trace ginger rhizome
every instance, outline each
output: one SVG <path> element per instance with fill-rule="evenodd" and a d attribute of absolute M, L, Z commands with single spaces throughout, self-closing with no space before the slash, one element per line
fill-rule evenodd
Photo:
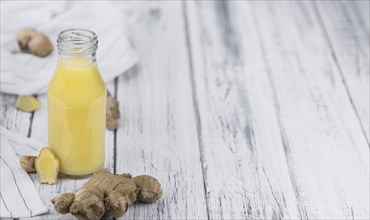
<path fill-rule="evenodd" d="M 129 206 L 133 204 L 135 201 L 154 202 L 161 198 L 162 192 L 160 183 L 153 177 L 145 175 L 139 176 L 132 178 L 131 174 L 123 174 L 119 175 L 110 173 L 107 169 L 100 170 L 85 183 L 79 190 L 74 193 L 65 193 L 57 196 L 51 200 L 57 212 L 62 213 L 60 214 L 70 213 L 79 219 L 100 219 L 107 212 L 111 217 L 119 218 L 125 214 Z"/>
<path fill-rule="evenodd" d="M 59 170 L 59 161 L 58 159 L 48 147 L 43 147 L 38 156 L 35 160 L 35 166 L 36 170 L 40 183 L 54 184 L 56 183 Z"/>
<path fill-rule="evenodd" d="M 52 52 L 53 48 L 52 44 L 47 36 L 31 28 L 27 28 L 20 31 L 17 36 L 17 41 L 21 50 L 26 51 L 28 51 L 33 54 L 40 57 L 45 57 L 49 55 Z"/>
<path fill-rule="evenodd" d="M 140 191 L 140 193 L 138 193 L 138 200 L 145 202 L 154 202 L 159 199 L 162 195 L 162 192 L 160 184 L 154 179 L 153 181 L 153 177 L 146 175 L 141 175 L 133 178 L 135 184 Z"/>
<path fill-rule="evenodd" d="M 107 98 L 106 109 L 106 126 L 108 130 L 113 130 L 117 128 L 118 119 L 120 118 L 119 106 L 119 102 L 113 97 L 112 97 L 110 93 L 108 92 Z"/>
<path fill-rule="evenodd" d="M 38 157 L 34 156 L 27 156 L 23 155 L 25 156 L 21 156 L 20 161 L 21 166 L 25 171 L 29 173 L 32 172 L 36 172 L 35 163 L 35 159 Z"/>
<path fill-rule="evenodd" d="M 34 96 L 19 96 L 16 102 L 16 108 L 24 112 L 33 112 L 37 110 L 41 107 L 41 102 Z"/>

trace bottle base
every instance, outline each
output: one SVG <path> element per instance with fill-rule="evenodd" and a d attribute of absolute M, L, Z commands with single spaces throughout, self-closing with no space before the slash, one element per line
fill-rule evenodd
<path fill-rule="evenodd" d="M 96 172 L 97 171 L 103 168 L 103 164 L 101 164 L 101 165 L 87 170 L 83 170 L 69 169 L 65 169 L 61 168 L 59 171 L 59 173 L 69 176 L 78 176 L 80 177 L 89 176 Z"/>

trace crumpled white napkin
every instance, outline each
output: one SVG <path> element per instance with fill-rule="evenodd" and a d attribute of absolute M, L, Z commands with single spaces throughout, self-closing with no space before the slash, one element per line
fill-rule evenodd
<path fill-rule="evenodd" d="M 97 63 L 102 77 L 106 82 L 111 80 L 123 73 L 131 67 L 138 61 L 138 57 L 125 36 L 125 21 L 127 17 L 127 10 L 122 10 L 122 7 L 117 7 L 115 3 L 108 1 L 101 2 L 95 1 L 1 1 L 1 70 L 0 91 L 7 93 L 22 95 L 41 94 L 46 92 L 48 84 L 55 70 L 57 58 L 57 51 L 56 44 L 57 36 L 62 30 L 73 28 L 79 28 L 88 29 L 96 33 L 98 37 Z M 52 54 L 45 58 L 40 58 L 27 53 L 22 53 L 20 50 L 16 40 L 16 35 L 21 29 L 27 27 L 34 28 L 47 35 L 52 42 L 54 47 Z"/>
<path fill-rule="evenodd" d="M 34 184 L 27 173 L 21 168 L 18 155 L 31 155 L 36 156 L 41 148 L 45 143 L 35 140 L 23 137 L 7 130 L 0 125 L 1 143 L 0 147 L 1 152 L 0 157 L 1 178 L 0 193 L 0 218 L 15 218 L 30 217 L 42 214 L 48 211 L 47 207 L 43 203 Z"/>

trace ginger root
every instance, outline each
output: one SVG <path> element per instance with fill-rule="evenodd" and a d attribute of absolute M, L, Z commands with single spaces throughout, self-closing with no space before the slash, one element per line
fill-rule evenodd
<path fill-rule="evenodd" d="M 35 159 L 38 157 L 34 156 L 27 156 L 23 155 L 25 156 L 21 156 L 20 161 L 21 166 L 25 171 L 29 173 L 32 172 L 36 172 L 35 163 Z"/>
<path fill-rule="evenodd" d="M 16 102 L 16 108 L 22 111 L 27 112 L 33 112 L 37 110 L 41 107 L 41 102 L 34 96 L 19 96 Z"/>
<path fill-rule="evenodd" d="M 160 198 L 163 194 L 161 188 L 160 183 L 153 177 L 145 175 L 132 178 L 131 174 L 123 174 L 119 175 L 110 173 L 108 170 L 103 169 L 96 172 L 95 176 L 91 177 L 79 190 L 74 193 L 65 193 L 57 196 L 51 200 L 57 212 L 62 213 L 60 214 L 70 213 L 79 219 L 100 219 L 106 212 L 113 217 L 118 218 L 125 214 L 129 206 L 133 204 L 135 201 L 154 202 Z"/>
<path fill-rule="evenodd" d="M 140 192 L 138 195 L 138 199 L 141 201 L 146 202 L 154 202 L 159 199 L 162 195 L 163 193 L 161 189 L 161 186 L 157 180 L 150 176 L 146 175 L 141 175 L 133 178 L 134 181 Z"/>
<path fill-rule="evenodd" d="M 52 51 L 53 47 L 48 37 L 32 28 L 27 28 L 20 31 L 17 36 L 17 40 L 20 47 L 22 51 L 28 51 L 37 56 L 41 57 L 45 57 L 49 55 Z"/>
<path fill-rule="evenodd" d="M 58 159 L 48 147 L 43 147 L 38 156 L 35 160 L 35 166 L 36 170 L 40 183 L 54 184 L 56 183 L 59 170 L 59 161 Z"/>
<path fill-rule="evenodd" d="M 119 117 L 120 119 L 119 105 L 118 101 L 113 97 L 112 97 L 110 93 L 108 92 L 107 98 L 106 109 L 106 126 L 108 130 L 113 130 L 117 128 L 117 124 Z"/>

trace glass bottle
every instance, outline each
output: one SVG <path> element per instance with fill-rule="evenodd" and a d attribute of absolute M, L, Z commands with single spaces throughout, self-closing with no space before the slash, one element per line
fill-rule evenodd
<path fill-rule="evenodd" d="M 105 140 L 105 131 L 106 101 L 107 93 L 105 85 L 100 75 L 96 62 L 96 53 L 98 42 L 96 34 L 91 31 L 82 29 L 71 29 L 61 32 L 58 36 L 57 44 L 58 50 L 58 61 L 55 73 L 48 86 L 48 145 L 60 160 L 60 172 L 69 175 L 85 175 L 95 172 L 103 166 L 105 157 L 105 152 L 104 148 Z"/>

